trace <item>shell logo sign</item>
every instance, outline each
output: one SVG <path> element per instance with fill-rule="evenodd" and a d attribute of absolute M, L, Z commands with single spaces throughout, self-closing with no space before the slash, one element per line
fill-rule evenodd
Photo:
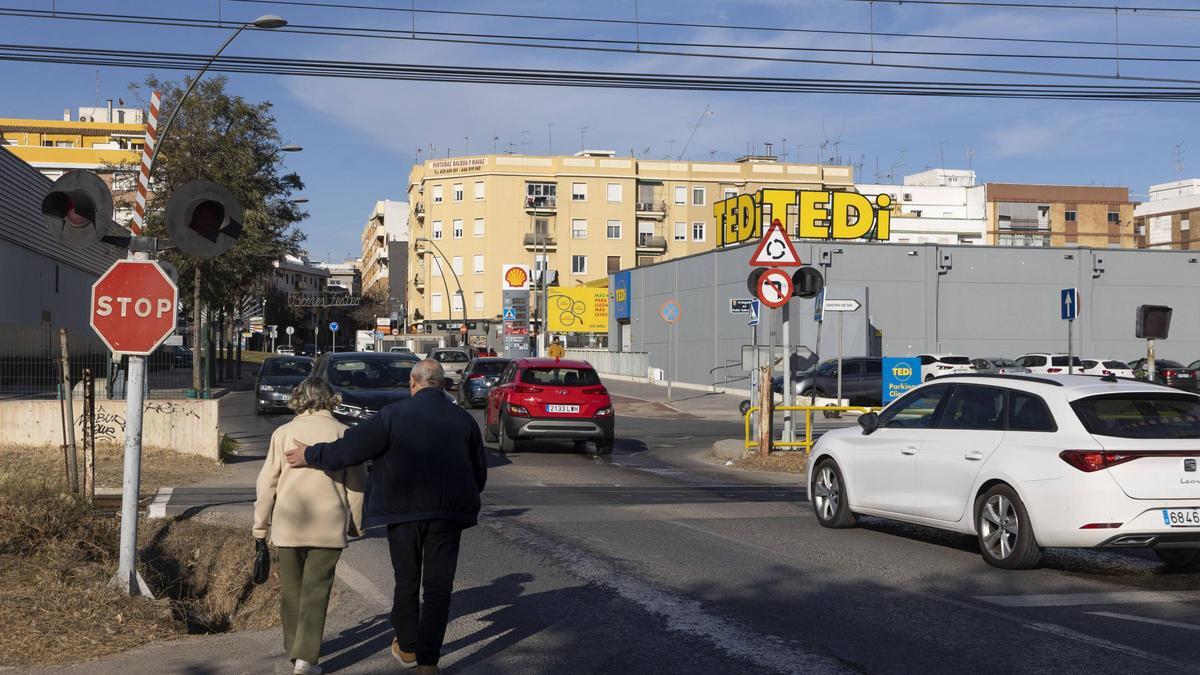
<path fill-rule="evenodd" d="M 530 286 L 530 275 L 528 266 L 520 265 L 503 265 L 502 270 L 502 286 L 503 290 L 529 290 Z"/>

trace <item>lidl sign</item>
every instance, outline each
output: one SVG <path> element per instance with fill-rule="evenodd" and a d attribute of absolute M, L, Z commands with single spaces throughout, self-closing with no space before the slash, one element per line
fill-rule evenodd
<path fill-rule="evenodd" d="M 865 195 L 851 192 L 764 188 L 753 194 L 738 195 L 714 203 L 713 209 L 719 246 L 745 243 L 762 237 L 762 223 L 774 218 L 788 224 L 790 237 L 805 239 L 865 239 L 886 240 L 890 238 L 891 197 L 887 194 L 879 194 L 873 201 Z M 798 216 L 793 227 L 789 214 L 794 212 Z"/>

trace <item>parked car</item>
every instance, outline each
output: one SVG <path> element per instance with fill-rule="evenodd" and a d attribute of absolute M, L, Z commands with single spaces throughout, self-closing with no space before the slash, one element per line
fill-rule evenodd
<path fill-rule="evenodd" d="M 1017 364 L 1014 360 L 1000 357 L 983 357 L 970 360 L 975 372 L 979 374 L 1030 374 L 1030 370 Z"/>
<path fill-rule="evenodd" d="M 879 405 L 882 397 L 882 359 L 878 357 L 852 357 L 842 359 L 842 396 L 853 405 Z M 824 361 L 814 369 L 798 374 L 795 378 L 795 394 L 800 397 L 833 398 L 837 397 L 838 363 L 835 359 Z M 782 377 L 778 376 L 772 379 L 773 389 L 776 393 L 782 393 Z"/>
<path fill-rule="evenodd" d="M 488 394 L 511 359 L 504 358 L 475 358 L 467 364 L 463 372 L 463 378 L 458 388 L 457 397 L 459 404 L 464 407 L 471 407 L 486 404 Z"/>
<path fill-rule="evenodd" d="M 305 343 L 300 350 L 300 355 L 307 356 L 311 358 L 315 358 L 321 354 L 321 352 L 317 345 L 313 343 Z"/>
<path fill-rule="evenodd" d="M 934 378 L 951 374 L 969 373 L 974 371 L 974 367 L 968 357 L 954 354 L 920 354 L 921 368 L 921 375 L 922 381 L 926 382 Z"/>
<path fill-rule="evenodd" d="M 193 365 L 193 352 L 190 350 L 180 345 L 169 345 L 163 347 L 164 351 L 170 355 L 174 365 L 177 368 L 191 368 Z"/>
<path fill-rule="evenodd" d="M 295 348 L 290 345 L 281 345 L 276 348 L 276 355 L 295 355 Z"/>
<path fill-rule="evenodd" d="M 1087 375 L 1105 376 L 1110 375 L 1121 378 L 1134 379 L 1134 372 L 1129 365 L 1124 362 L 1109 358 L 1111 359 L 1081 359 L 1082 368 L 1081 373 Z"/>
<path fill-rule="evenodd" d="M 1196 391 L 1200 386 L 1197 371 L 1185 367 L 1179 362 L 1166 359 L 1155 359 L 1155 374 L 1152 379 L 1147 372 L 1147 360 L 1143 358 L 1129 364 L 1137 377 L 1170 387 L 1191 391 Z"/>
<path fill-rule="evenodd" d="M 450 389 L 455 387 L 461 379 L 463 370 L 472 357 L 467 350 L 456 348 L 442 348 L 433 350 L 429 353 L 428 358 L 438 361 L 444 368 L 446 380 L 446 387 Z"/>
<path fill-rule="evenodd" d="M 1200 397 L 1144 382 L 1077 376 L 973 376 L 951 376 L 920 386 L 880 411 L 859 417 L 860 428 L 842 428 L 824 433 L 812 451 L 809 494 L 819 524 L 832 528 L 851 527 L 859 514 L 878 516 L 977 536 L 984 561 L 999 568 L 1022 569 L 1037 566 L 1043 547 L 1149 547 L 1167 565 L 1184 568 L 1200 566 L 1200 512 L 1194 475 L 1200 452 Z"/>
<path fill-rule="evenodd" d="M 517 440 L 554 439 L 574 440 L 578 446 L 590 441 L 594 442 L 597 455 L 606 455 L 612 453 L 614 438 L 614 411 L 611 399 L 594 368 L 585 361 L 542 358 L 524 358 L 513 360 L 507 365 L 488 395 L 484 423 L 484 436 L 490 443 L 498 440 L 500 452 L 513 452 Z"/>
<path fill-rule="evenodd" d="M 256 380 L 254 389 L 256 414 L 262 415 L 269 411 L 287 410 L 292 392 L 297 385 L 311 373 L 313 366 L 313 359 L 301 356 L 277 356 L 267 358 L 263 363 Z"/>
<path fill-rule="evenodd" d="M 403 346 L 393 346 L 388 349 L 389 353 L 402 353 L 411 354 L 413 353 L 411 349 L 407 347 Z"/>
<path fill-rule="evenodd" d="M 1028 369 L 1034 374 L 1069 374 L 1069 363 L 1073 364 L 1076 373 L 1083 367 L 1079 357 L 1070 357 L 1066 354 L 1058 353 L 1032 353 L 1021 356 L 1015 360 L 1017 364 Z"/>
<path fill-rule="evenodd" d="M 326 353 L 317 360 L 313 374 L 325 380 L 341 395 L 342 401 L 333 411 L 334 417 L 345 424 L 353 426 L 375 415 L 384 405 L 409 398 L 410 393 L 409 379 L 411 370 L 418 360 L 415 356 L 404 354 L 362 352 Z"/>

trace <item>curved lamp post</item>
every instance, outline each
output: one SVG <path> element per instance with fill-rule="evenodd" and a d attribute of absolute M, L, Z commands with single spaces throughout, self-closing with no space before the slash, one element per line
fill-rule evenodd
<path fill-rule="evenodd" d="M 457 272 L 455 272 L 450 262 L 435 242 L 426 237 L 419 237 L 413 241 L 418 244 L 424 243 L 431 245 L 435 250 L 442 260 L 446 262 L 456 282 L 457 290 L 456 295 L 460 298 L 460 302 L 462 306 L 463 325 L 466 326 L 467 320 L 465 298 Z M 445 276 L 443 271 L 442 277 L 448 299 L 450 295 L 449 288 L 445 281 Z M 453 320 L 452 305 L 448 312 L 448 316 Z M 425 255 L 422 250 L 418 255 Z M 463 340 L 463 347 L 466 343 L 465 338 Z"/>

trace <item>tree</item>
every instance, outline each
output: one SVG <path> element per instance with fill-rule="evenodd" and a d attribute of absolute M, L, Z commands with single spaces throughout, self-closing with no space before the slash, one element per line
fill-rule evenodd
<path fill-rule="evenodd" d="M 225 313 L 236 310 L 250 294 L 264 294 L 273 263 L 287 254 L 298 254 L 304 235 L 292 226 L 307 217 L 290 198 L 304 186 L 297 173 L 285 172 L 281 159 L 281 141 L 270 102 L 253 103 L 226 92 L 226 77 L 212 77 L 199 83 L 184 104 L 167 135 L 161 139 L 162 145 L 151 180 L 153 194 L 148 203 L 145 220 L 145 235 L 165 237 L 164 208 L 175 189 L 190 181 L 204 179 L 225 185 L 239 201 L 244 211 L 243 231 L 235 247 L 219 257 L 204 259 L 187 256 L 175 251 L 164 252 L 161 257 L 175 264 L 179 271 L 179 290 L 186 309 L 192 313 L 194 325 L 199 326 L 200 309 L 193 300 L 195 289 L 199 288 L 200 305 Z M 161 92 L 160 119 L 167 119 L 190 81 L 163 81 L 150 75 L 142 85 L 131 85 L 131 89 Z M 199 359 L 194 360 L 193 387 L 200 388 Z"/>

